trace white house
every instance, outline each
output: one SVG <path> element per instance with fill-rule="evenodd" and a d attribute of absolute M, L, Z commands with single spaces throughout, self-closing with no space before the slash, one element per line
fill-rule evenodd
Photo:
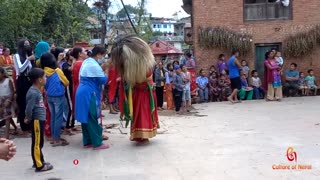
<path fill-rule="evenodd" d="M 174 25 L 176 22 L 177 21 L 171 18 L 161 18 L 151 17 L 151 27 L 154 32 L 156 31 L 164 33 L 172 33 L 173 35 L 174 31 Z"/>

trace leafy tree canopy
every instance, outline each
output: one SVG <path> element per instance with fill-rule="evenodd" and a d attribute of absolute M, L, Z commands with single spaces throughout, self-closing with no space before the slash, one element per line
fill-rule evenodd
<path fill-rule="evenodd" d="M 11 48 L 15 47 L 16 41 L 21 38 L 27 38 L 31 40 L 31 42 L 36 43 L 41 40 L 55 43 L 61 46 L 73 45 L 75 41 L 87 40 L 89 36 L 85 26 L 88 24 L 87 17 L 91 14 L 90 9 L 84 1 L 80 0 L 0 0 L 1 7 L 0 10 L 0 22 L 2 25 L 0 29 L 0 42 L 4 42 L 5 45 Z"/>

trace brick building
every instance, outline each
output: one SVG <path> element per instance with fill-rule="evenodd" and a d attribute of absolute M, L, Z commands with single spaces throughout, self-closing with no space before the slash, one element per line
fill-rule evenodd
<path fill-rule="evenodd" d="M 316 25 L 320 24 L 320 0 L 289 0 L 289 7 L 275 0 L 183 0 L 184 4 L 183 8 L 188 13 L 192 15 L 193 46 L 198 70 L 199 68 L 209 69 L 209 65 L 216 65 L 218 55 L 223 52 L 229 57 L 231 50 L 212 48 L 214 49 L 202 49 L 199 43 L 199 28 L 218 27 L 224 27 L 238 33 L 249 34 L 252 38 L 251 52 L 245 57 L 240 58 L 245 59 L 249 62 L 250 69 L 257 69 L 262 76 L 263 72 L 264 53 L 273 47 L 283 50 L 284 41 L 288 36 L 303 32 L 307 32 Z M 292 58 L 284 55 L 286 70 L 292 61 L 298 64 L 298 70 L 306 72 L 310 67 L 314 69 L 319 82 L 320 78 L 320 48 L 318 45 L 317 48 L 306 56 L 298 58 Z"/>

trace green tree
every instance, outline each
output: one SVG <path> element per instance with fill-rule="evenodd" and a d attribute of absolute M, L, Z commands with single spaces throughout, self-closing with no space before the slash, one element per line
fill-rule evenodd
<path fill-rule="evenodd" d="M 126 8 L 129 14 L 138 14 L 139 10 L 139 9 L 138 7 L 134 7 L 131 5 L 125 5 Z M 117 12 L 116 15 L 118 18 L 127 18 L 127 16 L 126 12 L 124 8 L 123 8 Z"/>
<path fill-rule="evenodd" d="M 44 40 L 54 42 L 62 46 L 69 44 L 73 44 L 76 40 L 87 40 L 89 36 L 85 26 L 88 24 L 87 18 L 90 14 L 90 10 L 85 1 L 79 0 L 0 0 L 1 7 L 0 12 L 0 22 L 2 25 L 0 29 L 0 41 L 5 43 L 5 45 L 12 48 L 15 47 L 15 42 L 20 38 L 26 37 L 35 43 L 40 40 Z"/>

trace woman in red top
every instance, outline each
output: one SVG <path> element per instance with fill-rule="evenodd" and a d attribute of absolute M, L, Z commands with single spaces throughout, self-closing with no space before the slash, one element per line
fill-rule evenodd
<path fill-rule="evenodd" d="M 75 98 L 75 95 L 80 82 L 79 81 L 79 73 L 83 62 L 87 57 L 86 53 L 84 48 L 79 47 L 75 47 L 74 49 L 73 47 L 72 55 L 76 61 L 73 63 L 72 72 L 73 86 L 72 103 L 72 117 L 74 117 Z"/>

